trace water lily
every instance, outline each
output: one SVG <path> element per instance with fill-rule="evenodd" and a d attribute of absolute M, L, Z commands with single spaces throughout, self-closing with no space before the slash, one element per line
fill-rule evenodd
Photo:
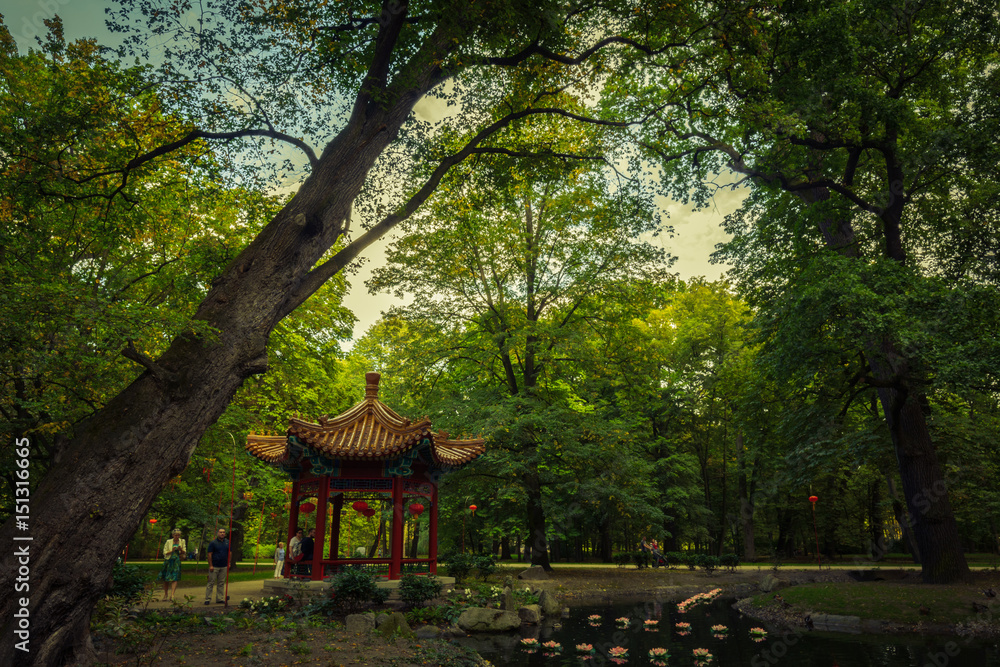
<path fill-rule="evenodd" d="M 627 617 L 621 617 L 616 619 L 616 623 L 624 625 L 628 625 L 630 623 L 630 619 Z"/>
<path fill-rule="evenodd" d="M 648 627 L 652 627 L 654 628 L 658 626 L 659 621 L 654 619 L 649 619 L 644 621 L 644 626 Z"/>
<path fill-rule="evenodd" d="M 691 626 L 690 627 L 690 623 L 684 622 L 677 622 L 676 624 L 675 622 L 675 627 L 679 630 L 685 631 L 689 631 Z"/>
<path fill-rule="evenodd" d="M 648 653 L 650 659 L 657 660 L 664 660 L 668 658 L 669 654 L 668 649 L 659 647 L 650 649 Z"/>
<path fill-rule="evenodd" d="M 609 653 L 612 658 L 623 658 L 627 657 L 628 653 L 628 649 L 620 646 L 616 646 L 609 649 Z"/>
<path fill-rule="evenodd" d="M 560 643 L 553 641 L 549 641 L 542 644 L 542 647 L 550 651 L 555 651 L 557 652 L 562 650 L 562 647 Z"/>
<path fill-rule="evenodd" d="M 540 645 L 536 638 L 523 638 L 520 642 L 523 646 L 536 648 Z"/>
<path fill-rule="evenodd" d="M 588 615 L 587 620 L 590 622 L 598 622 L 602 620 L 601 616 L 597 614 L 593 614 L 589 616 Z"/>
<path fill-rule="evenodd" d="M 693 650 L 693 655 L 696 663 L 701 664 L 711 661 L 713 657 L 709 650 L 704 648 L 697 648 Z"/>
<path fill-rule="evenodd" d="M 767 636 L 767 632 L 765 629 L 758 627 L 754 627 L 749 630 L 751 637 L 758 638 L 762 638 Z"/>
<path fill-rule="evenodd" d="M 581 653 L 588 654 L 594 653 L 594 647 L 590 644 L 582 643 L 575 646 L 577 652 Z"/>

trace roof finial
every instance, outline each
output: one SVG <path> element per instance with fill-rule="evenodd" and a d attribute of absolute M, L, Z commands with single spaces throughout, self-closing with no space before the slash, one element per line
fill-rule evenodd
<path fill-rule="evenodd" d="M 380 378 L 380 373 L 376 372 L 369 372 L 365 374 L 366 384 L 365 397 L 368 398 L 377 399 L 378 395 L 378 390 Z"/>

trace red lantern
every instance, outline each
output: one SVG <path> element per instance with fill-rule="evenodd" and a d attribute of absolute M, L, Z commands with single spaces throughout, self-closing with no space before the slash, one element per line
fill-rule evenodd
<path fill-rule="evenodd" d="M 474 514 L 477 509 L 477 506 L 473 504 L 469 506 L 470 511 Z"/>
<path fill-rule="evenodd" d="M 409 506 L 410 513 L 418 517 L 424 510 L 424 506 L 419 503 L 414 503 Z"/>
<path fill-rule="evenodd" d="M 809 497 L 809 501 L 812 503 L 816 503 L 818 500 L 818 496 L 813 495 Z"/>
<path fill-rule="evenodd" d="M 154 518 L 150 518 L 152 519 L 149 519 L 149 523 L 152 524 L 158 523 L 157 522 L 158 520 Z"/>
<path fill-rule="evenodd" d="M 370 508 L 366 508 L 362 511 L 363 515 L 369 518 L 373 517 L 376 513 L 375 509 Z"/>
<path fill-rule="evenodd" d="M 311 513 L 317 508 L 312 502 L 307 502 L 302 504 L 299 508 L 300 512 L 307 514 Z"/>
<path fill-rule="evenodd" d="M 352 508 L 356 511 L 363 514 L 368 508 L 367 502 L 360 500 L 356 501 L 352 504 Z"/>

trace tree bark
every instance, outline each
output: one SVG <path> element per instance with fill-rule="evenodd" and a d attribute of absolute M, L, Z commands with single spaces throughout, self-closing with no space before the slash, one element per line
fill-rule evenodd
<path fill-rule="evenodd" d="M 8 520 L 0 530 L 0 541 L 27 549 L 31 574 L 27 592 L 30 617 L 30 651 L 21 652 L 8 640 L 0 648 L 0 664 L 52 665 L 93 660 L 88 628 L 92 609 L 105 592 L 113 562 L 156 495 L 170 478 L 182 472 L 203 432 L 218 418 L 246 377 L 267 370 L 266 344 L 269 334 L 282 318 L 324 283 L 312 269 L 344 231 L 352 205 L 374 163 L 392 140 L 430 81 L 429 69 L 388 109 L 371 102 L 359 104 L 346 127 L 328 144 L 317 166 L 298 193 L 218 277 L 194 316 L 219 332 L 214 337 L 185 334 L 175 339 L 163 355 L 89 421 L 82 423 L 31 495 L 31 514 L 27 530 Z M 324 269 L 333 276 L 392 225 L 342 250 Z M 21 596 L 5 593 L 0 604 L 4 637 L 16 637 L 15 609 Z M 8 549 L 0 562 L 0 590 L 14 591 L 18 557 Z M 14 537 L 31 539 L 15 543 Z"/>
<path fill-rule="evenodd" d="M 754 523 L 753 519 L 754 511 L 752 492 L 748 483 L 742 433 L 737 433 L 736 441 L 738 469 L 737 476 L 740 511 L 740 519 L 742 528 L 744 552 L 743 559 L 751 562 L 756 559 Z M 752 467 L 756 470 L 756 464 Z"/>
<path fill-rule="evenodd" d="M 525 487 L 527 498 L 527 519 L 529 538 L 526 546 L 530 551 L 530 565 L 541 565 L 547 572 L 552 570 L 549 560 L 548 547 L 546 536 L 546 522 L 542 504 L 540 481 L 535 471 L 527 476 L 525 483 Z"/>
<path fill-rule="evenodd" d="M 601 522 L 600 531 L 600 558 L 603 563 L 611 563 L 613 554 L 613 546 L 611 530 L 611 520 L 610 516 L 606 516 Z"/>
<path fill-rule="evenodd" d="M 896 344 L 886 336 L 879 338 L 873 336 L 860 342 L 872 375 L 894 447 L 915 542 L 921 558 L 922 578 L 925 583 L 946 583 L 969 580 L 971 576 L 965 557 L 948 495 L 947 483 L 943 476 L 924 415 L 927 398 L 913 387 L 908 361 Z M 850 220 L 825 218 L 820 220 L 820 229 L 828 246 L 847 257 L 858 260 L 859 254 L 854 232 Z M 895 219 L 884 219 L 887 255 L 894 260 L 902 262 L 905 258 L 898 237 L 898 211 L 890 207 Z M 817 188 L 807 200 L 824 201 L 829 198 L 828 190 Z M 896 196 L 897 208 L 901 206 L 902 196 Z"/>

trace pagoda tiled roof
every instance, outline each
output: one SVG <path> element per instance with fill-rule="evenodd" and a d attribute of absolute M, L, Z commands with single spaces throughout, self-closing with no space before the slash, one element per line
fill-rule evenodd
<path fill-rule="evenodd" d="M 351 460 L 391 460 L 403 455 L 425 440 L 429 441 L 431 455 L 437 465 L 458 466 L 473 460 L 486 451 L 483 439 L 453 440 L 444 431 L 433 432 L 430 420 L 425 417 L 415 422 L 398 414 L 378 399 L 378 374 L 368 373 L 365 398 L 343 413 L 331 418 L 324 415 L 313 423 L 299 416 L 289 419 L 287 436 L 249 434 L 246 447 L 247 451 L 256 457 L 269 463 L 286 462 L 291 456 L 291 438 L 330 459 Z"/>

